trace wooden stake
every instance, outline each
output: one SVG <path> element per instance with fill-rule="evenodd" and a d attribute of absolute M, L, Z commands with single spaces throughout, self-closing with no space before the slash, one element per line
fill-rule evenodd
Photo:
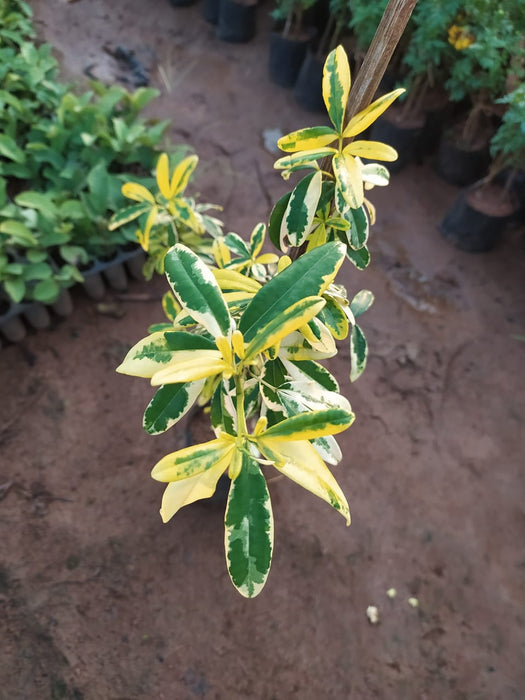
<path fill-rule="evenodd" d="M 417 0 L 389 0 L 388 4 L 358 73 L 356 79 L 351 88 L 347 110 L 347 120 L 366 107 L 372 102 L 389 62 L 406 26 L 416 4 Z"/>

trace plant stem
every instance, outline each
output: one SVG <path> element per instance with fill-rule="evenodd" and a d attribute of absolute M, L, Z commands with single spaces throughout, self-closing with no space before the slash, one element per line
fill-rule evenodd
<path fill-rule="evenodd" d="M 236 399 L 237 423 L 237 435 L 244 437 L 248 432 L 244 404 L 244 393 L 243 378 L 242 374 L 237 374 L 235 377 Z"/>

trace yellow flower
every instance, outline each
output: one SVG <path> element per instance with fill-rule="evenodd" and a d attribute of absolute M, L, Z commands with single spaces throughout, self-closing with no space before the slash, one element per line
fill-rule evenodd
<path fill-rule="evenodd" d="M 456 50 L 460 51 L 465 49 L 475 41 L 475 37 L 469 31 L 467 26 L 452 25 L 448 31 L 448 40 L 451 45 L 453 45 Z"/>

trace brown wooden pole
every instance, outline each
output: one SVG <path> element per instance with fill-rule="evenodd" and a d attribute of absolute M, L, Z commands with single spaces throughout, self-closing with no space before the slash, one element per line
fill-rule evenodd
<path fill-rule="evenodd" d="M 388 4 L 358 73 L 350 92 L 346 116 L 347 120 L 366 107 L 372 102 L 393 53 L 401 37 L 416 4 L 417 0 L 389 0 Z"/>

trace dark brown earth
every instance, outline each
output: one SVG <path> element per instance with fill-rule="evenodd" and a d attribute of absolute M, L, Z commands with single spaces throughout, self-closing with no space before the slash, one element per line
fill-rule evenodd
<path fill-rule="evenodd" d="M 329 367 L 336 373 L 357 414 L 357 422 L 341 441 L 346 456 L 335 472 L 350 502 L 354 522 L 350 528 L 325 504 L 285 479 L 270 483 L 276 523 L 275 557 L 267 586 L 257 600 L 244 600 L 232 588 L 224 564 L 222 506 L 194 504 L 163 526 L 158 513 L 162 486 L 150 479 L 149 470 L 162 455 L 182 444 L 180 429 L 153 439 L 142 432 L 140 416 L 152 393 L 147 382 L 114 374 L 125 352 L 161 314 L 158 301 L 165 281 L 130 282 L 129 294 L 151 297 L 150 301 L 127 301 L 108 291 L 105 302 L 126 312 L 120 319 L 105 315 L 79 290 L 74 293 L 75 311 L 68 319 L 0 351 L 0 632 L 0 699 L 144 700 L 243 699 L 519 700 L 525 696 L 525 584 L 523 459 L 525 404 L 525 344 L 515 337 L 525 335 L 524 229 L 511 226 L 496 250 L 479 256 L 459 252 L 440 238 L 436 226 L 458 191 L 440 182 L 429 164 L 412 166 L 394 177 L 389 188 L 371 193 L 379 215 L 373 234 L 371 269 L 359 275 L 348 266 L 343 275 L 351 292 L 367 286 L 376 293 L 376 303 L 363 322 L 372 349 L 368 370 L 354 386 L 347 381 L 349 352 L 345 343 Z M 257 39 L 246 45 L 221 44 L 201 17 L 201 7 L 174 10 L 167 2 L 33 0 L 39 34 L 56 47 L 65 75 L 83 84 L 83 68 L 94 63 L 94 73 L 109 81 L 119 72 L 105 46 L 122 44 L 150 56 L 153 82 L 164 91 L 149 113 L 173 120 L 172 143 L 190 143 L 202 157 L 200 189 L 206 200 L 225 203 L 224 218 L 229 228 L 247 236 L 285 186 L 272 168 L 274 157 L 264 149 L 262 132 L 273 127 L 285 132 L 323 120 L 299 109 L 290 92 L 272 86 L 267 79 L 268 9 L 260 5 Z M 365 613 L 370 604 L 379 608 L 379 625 L 370 624 Z"/>

